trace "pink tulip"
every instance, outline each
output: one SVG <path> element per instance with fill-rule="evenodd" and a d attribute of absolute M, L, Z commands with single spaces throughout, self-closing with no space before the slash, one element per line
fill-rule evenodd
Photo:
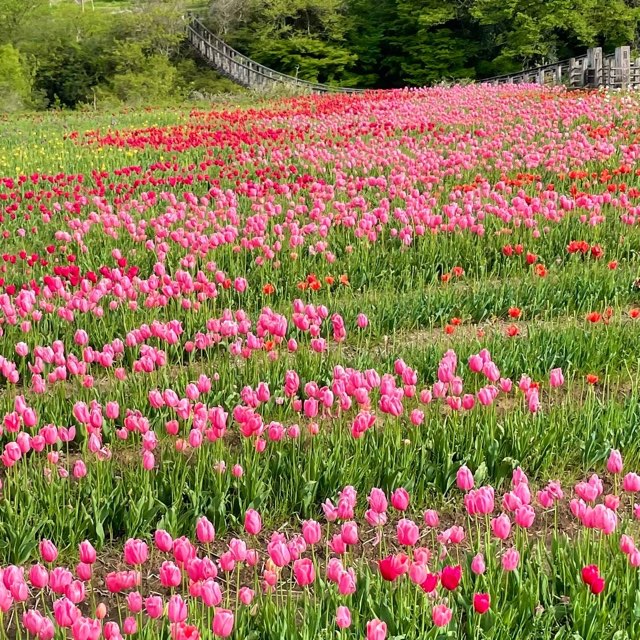
<path fill-rule="evenodd" d="M 514 548 L 509 548 L 504 554 L 502 558 L 502 566 L 504 570 L 508 572 L 514 570 L 518 567 L 520 558 L 519 552 Z"/>
<path fill-rule="evenodd" d="M 211 522 L 204 516 L 198 519 L 196 526 L 196 534 L 198 539 L 200 543 L 204 544 L 208 544 L 212 543 L 215 539 L 215 530 Z"/>
<path fill-rule="evenodd" d="M 293 565 L 293 574 L 298 585 L 302 587 L 312 584 L 315 579 L 315 571 L 314 566 L 311 560 L 307 558 L 296 560 Z"/>
<path fill-rule="evenodd" d="M 243 476 L 244 472 L 243 468 L 241 465 L 237 464 L 232 467 L 232 475 L 237 478 L 239 478 Z"/>
<path fill-rule="evenodd" d="M 283 541 L 272 539 L 270 543 L 267 546 L 267 550 L 271 559 L 277 567 L 282 567 L 290 563 L 291 557 L 288 547 Z"/>
<path fill-rule="evenodd" d="M 75 580 L 68 584 L 65 590 L 65 594 L 68 599 L 75 604 L 81 603 L 85 598 L 85 590 L 83 582 L 79 580 Z"/>
<path fill-rule="evenodd" d="M 84 478 L 87 474 L 87 469 L 85 463 L 81 460 L 77 460 L 74 464 L 73 470 L 73 474 L 74 478 L 79 479 Z"/>
<path fill-rule="evenodd" d="M 217 637 L 224 638 L 229 637 L 232 633 L 234 625 L 234 616 L 233 612 L 227 609 L 216 609 L 213 619 L 212 626 L 213 633 Z"/>
<path fill-rule="evenodd" d="M 207 607 L 217 606 L 223 601 L 222 593 L 219 585 L 213 578 L 209 578 L 202 583 L 201 597 L 203 602 Z"/>
<path fill-rule="evenodd" d="M 134 591 L 127 594 L 127 606 L 130 612 L 136 614 L 142 611 L 143 605 L 143 600 L 141 595 L 138 591 Z"/>
<path fill-rule="evenodd" d="M 23 342 L 18 342 L 15 346 L 15 351 L 17 355 L 21 357 L 25 357 L 27 356 L 29 352 L 29 348 L 27 344 Z"/>
<path fill-rule="evenodd" d="M 137 624 L 135 617 L 130 616 L 124 619 L 123 626 L 123 631 L 125 635 L 132 635 L 136 633 L 138 629 Z"/>
<path fill-rule="evenodd" d="M 183 622 L 187 617 L 188 613 L 187 609 L 187 605 L 180 595 L 175 594 L 169 600 L 167 610 L 167 615 L 170 622 L 175 623 Z"/>
<path fill-rule="evenodd" d="M 495 537 L 501 540 L 505 540 L 509 535 L 511 528 L 511 523 L 508 516 L 505 514 L 503 514 L 491 520 L 491 528 L 493 533 Z"/>
<path fill-rule="evenodd" d="M 456 476 L 456 483 L 458 488 L 462 491 L 468 491 L 472 489 L 474 485 L 474 479 L 471 471 L 464 465 L 458 469 Z"/>
<path fill-rule="evenodd" d="M 367 640 L 385 640 L 387 636 L 387 627 L 386 623 L 378 619 L 374 619 L 367 622 L 366 628 Z"/>
<path fill-rule="evenodd" d="M 247 606 L 251 604 L 255 596 L 255 592 L 251 589 L 247 587 L 242 587 L 239 591 L 238 596 L 239 600 L 243 605 Z"/>
<path fill-rule="evenodd" d="M 481 575 L 485 573 L 486 567 L 483 555 L 480 552 L 473 557 L 471 564 L 471 571 L 477 575 Z"/>
<path fill-rule="evenodd" d="M 302 528 L 302 532 L 305 542 L 310 545 L 314 545 L 318 543 L 321 539 L 322 534 L 321 527 L 319 523 L 313 520 L 308 520 L 303 523 Z"/>
<path fill-rule="evenodd" d="M 81 617 L 76 619 L 71 628 L 72 632 L 73 640 L 98 640 L 102 633 L 102 626 L 100 620 Z"/>
<path fill-rule="evenodd" d="M 37 416 L 35 411 L 32 407 L 27 407 L 22 415 L 22 419 L 26 427 L 34 427 L 37 423 Z"/>
<path fill-rule="evenodd" d="M 444 604 L 440 604 L 434 606 L 432 610 L 432 619 L 435 626 L 441 628 L 447 626 L 451 620 L 452 616 L 452 611 Z"/>
<path fill-rule="evenodd" d="M 336 611 L 336 625 L 341 629 L 349 628 L 351 625 L 351 613 L 348 607 L 344 606 L 339 606 Z"/>
<path fill-rule="evenodd" d="M 52 563 L 55 562 L 58 556 L 58 551 L 55 545 L 49 540 L 43 539 L 39 544 L 39 548 L 40 554 L 43 560 L 48 563 Z"/>
<path fill-rule="evenodd" d="M 483 369 L 484 363 L 481 356 L 479 354 L 475 354 L 470 356 L 468 362 L 469 367 L 472 372 L 476 373 L 480 373 Z"/>
<path fill-rule="evenodd" d="M 536 497 L 539 503 L 543 508 L 547 509 L 553 506 L 554 502 L 553 498 L 547 490 L 542 490 L 537 493 Z"/>
<path fill-rule="evenodd" d="M 246 279 L 239 277 L 234 280 L 234 287 L 237 292 L 241 293 L 245 292 L 248 285 Z"/>
<path fill-rule="evenodd" d="M 417 542 L 420 536 L 420 532 L 418 527 L 411 519 L 401 519 L 397 525 L 397 536 L 399 544 L 405 546 L 414 546 Z"/>
<path fill-rule="evenodd" d="M 465 394 L 462 398 L 462 408 L 465 410 L 470 411 L 475 405 L 475 397 L 471 394 Z"/>
<path fill-rule="evenodd" d="M 625 474 L 623 481 L 623 490 L 626 492 L 632 492 L 630 493 L 640 492 L 640 476 L 632 472 Z"/>
<path fill-rule="evenodd" d="M 421 390 L 419 395 L 419 399 L 422 404 L 430 404 L 432 400 L 432 392 L 428 389 L 424 389 L 422 390 Z"/>
<path fill-rule="evenodd" d="M 155 457 L 151 451 L 146 450 L 143 452 L 142 461 L 143 467 L 146 471 L 150 471 L 154 468 L 155 464 Z"/>
<path fill-rule="evenodd" d="M 349 595 L 356 592 L 356 580 L 355 573 L 351 567 L 341 573 L 338 579 L 338 590 L 341 595 Z"/>
<path fill-rule="evenodd" d="M 111 402 L 107 402 L 105 412 L 106 416 L 111 420 L 115 420 L 118 418 L 120 410 L 118 402 L 112 401 Z"/>
<path fill-rule="evenodd" d="M 53 607 L 54 617 L 58 626 L 65 628 L 70 628 L 76 620 L 80 617 L 81 613 L 79 609 L 69 600 L 65 597 L 53 602 Z"/>
<path fill-rule="evenodd" d="M 437 528 L 439 525 L 439 516 L 436 510 L 429 509 L 425 511 L 424 516 L 424 521 L 427 526 L 433 528 Z"/>
<path fill-rule="evenodd" d="M 530 528 L 535 520 L 535 512 L 531 506 L 527 505 L 523 505 L 516 510 L 515 515 L 515 521 L 517 525 L 523 528 Z"/>
<path fill-rule="evenodd" d="M 393 492 L 391 496 L 391 503 L 394 508 L 399 511 L 405 511 L 408 507 L 410 499 L 408 492 L 404 488 L 400 487 Z"/>
<path fill-rule="evenodd" d="M 164 608 L 164 604 L 160 596 L 150 596 L 145 599 L 144 604 L 145 610 L 148 616 L 153 619 L 156 619 L 162 616 Z"/>
<path fill-rule="evenodd" d="M 144 541 L 130 538 L 126 542 L 124 546 L 124 559 L 127 564 L 137 566 L 144 564 L 148 558 L 148 546 Z"/>
<path fill-rule="evenodd" d="M 53 622 L 47 617 L 43 617 L 42 620 L 38 636 L 38 640 L 53 640 L 55 633 L 55 628 Z"/>
<path fill-rule="evenodd" d="M 477 393 L 477 398 L 481 405 L 485 406 L 489 406 L 493 403 L 494 399 L 494 395 L 488 387 L 484 387 L 479 389 Z"/>
<path fill-rule="evenodd" d="M 561 387 L 564 383 L 564 377 L 561 368 L 555 368 L 550 371 L 550 386 L 554 388 Z"/>
<path fill-rule="evenodd" d="M 355 522 L 350 521 L 342 524 L 341 531 L 341 537 L 344 543 L 348 545 L 354 545 L 358 543 L 358 528 Z"/>
<path fill-rule="evenodd" d="M 157 548 L 161 551 L 166 553 L 172 550 L 173 546 L 173 541 L 170 535 L 165 531 L 160 529 L 155 531 L 154 537 L 154 541 Z"/>
<path fill-rule="evenodd" d="M 342 562 L 337 558 L 330 558 L 327 567 L 326 571 L 327 579 L 333 582 L 337 583 L 344 569 Z"/>
<path fill-rule="evenodd" d="M 13 604 L 13 597 L 10 591 L 5 586 L 0 579 L 0 612 L 4 613 L 8 612 L 11 608 Z"/>
<path fill-rule="evenodd" d="M 612 449 L 609 456 L 607 463 L 607 469 L 610 473 L 615 474 L 620 474 L 623 468 L 623 464 L 622 457 L 619 451 L 615 449 Z"/>
<path fill-rule="evenodd" d="M 85 540 L 86 541 L 80 543 L 79 548 L 79 555 L 80 561 L 86 564 L 92 564 L 96 562 L 97 556 L 96 550 L 93 547 L 89 541 Z"/>
<path fill-rule="evenodd" d="M 39 589 L 43 589 L 48 583 L 48 572 L 45 567 L 39 564 L 36 564 L 31 567 L 29 571 L 29 580 L 34 587 Z"/>
<path fill-rule="evenodd" d="M 383 490 L 376 488 L 372 488 L 367 499 L 370 507 L 374 512 L 379 513 L 383 513 L 387 510 L 388 506 L 387 499 L 385 494 Z"/>
<path fill-rule="evenodd" d="M 250 508 L 245 514 L 245 519 L 244 523 L 245 531 L 251 535 L 258 535 L 262 528 L 262 523 L 260 515 L 258 512 Z"/>
<path fill-rule="evenodd" d="M 87 581 L 91 580 L 93 572 L 92 567 L 93 565 L 80 562 L 76 566 L 75 571 L 76 575 L 80 580 Z"/>
<path fill-rule="evenodd" d="M 33 609 L 29 609 L 24 612 L 22 616 L 22 623 L 28 633 L 37 636 L 40 632 L 43 622 L 43 617 L 37 610 Z"/>
<path fill-rule="evenodd" d="M 169 560 L 162 563 L 159 572 L 159 576 L 162 586 L 168 588 L 180 586 L 182 579 L 182 573 L 179 567 Z"/>
<path fill-rule="evenodd" d="M 483 368 L 483 372 L 486 377 L 493 383 L 497 382 L 500 378 L 500 372 L 496 365 L 491 361 L 484 363 Z"/>
<path fill-rule="evenodd" d="M 633 540 L 630 536 L 623 534 L 620 539 L 620 544 L 619 542 L 620 549 L 624 554 L 628 555 L 635 550 L 635 544 Z"/>

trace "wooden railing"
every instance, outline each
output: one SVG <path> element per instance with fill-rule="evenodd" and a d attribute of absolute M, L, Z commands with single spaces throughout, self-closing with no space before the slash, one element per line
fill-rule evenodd
<path fill-rule="evenodd" d="M 590 48 L 585 55 L 517 72 L 484 79 L 479 82 L 492 84 L 511 83 L 533 83 L 543 85 L 562 85 L 572 88 L 640 89 L 640 58 L 631 59 L 631 47 L 623 46 L 616 49 L 614 54 L 604 56 L 601 48 Z M 335 87 L 323 84 L 310 82 L 278 72 L 254 61 L 231 47 L 207 28 L 195 14 L 188 14 L 187 33 L 189 42 L 208 63 L 224 76 L 247 88 L 264 91 L 280 87 L 292 87 L 312 93 L 327 93 L 332 92 L 355 93 L 363 90 L 358 89 Z"/>
<path fill-rule="evenodd" d="M 480 82 L 493 84 L 506 83 L 532 83 L 544 85 L 564 85 L 570 88 L 640 89 L 640 58 L 632 59 L 630 46 L 623 46 L 616 49 L 614 54 L 604 56 L 601 48 L 590 48 L 585 55 L 541 66 L 515 73 L 507 74 L 485 79 Z"/>
<path fill-rule="evenodd" d="M 206 61 L 222 75 L 243 86 L 251 89 L 264 91 L 280 87 L 292 87 L 312 93 L 344 92 L 349 93 L 359 92 L 359 89 L 343 88 L 305 81 L 276 71 L 258 63 L 232 48 L 207 28 L 196 15 L 190 14 L 188 18 L 187 36 L 190 43 Z"/>

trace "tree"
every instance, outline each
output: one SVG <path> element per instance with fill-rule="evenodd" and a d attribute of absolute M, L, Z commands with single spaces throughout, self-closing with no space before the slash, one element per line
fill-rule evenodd
<path fill-rule="evenodd" d="M 31 79 L 17 49 L 10 44 L 0 45 L 0 110 L 5 111 L 13 111 L 21 109 L 29 102 L 31 90 Z"/>
<path fill-rule="evenodd" d="M 214 31 L 220 35 L 224 36 L 243 23 L 254 8 L 251 0 L 212 0 L 209 5 L 208 18 L 208 22 Z"/>
<path fill-rule="evenodd" d="M 343 0 L 251 0 L 251 4 L 244 19 L 230 36 L 231 42 L 260 62 L 277 70 L 306 80 L 342 84 L 348 77 L 347 69 L 355 62 L 357 56 L 348 50 L 345 36 L 348 28 L 348 20 Z"/>
<path fill-rule="evenodd" d="M 583 0 L 579 3 L 569 0 L 547 0 L 543 3 L 536 0 L 474 0 L 470 12 L 482 26 L 491 28 L 495 34 L 495 42 L 499 50 L 498 58 L 510 59 L 526 65 L 541 62 L 553 61 L 570 54 L 576 49 L 601 44 L 615 45 L 630 43 L 637 28 L 638 10 L 631 7 L 622 0 Z"/>
<path fill-rule="evenodd" d="M 404 57 L 401 42 L 406 26 L 399 20 L 396 0 L 380 0 L 376 3 L 369 0 L 350 0 L 348 8 L 350 23 L 346 36 L 348 47 L 357 58 L 351 69 L 358 86 L 388 88 L 400 85 L 402 61 Z"/>
<path fill-rule="evenodd" d="M 0 43 L 16 43 L 16 39 L 21 35 L 23 27 L 36 15 L 40 13 L 48 7 L 48 0 L 0 0 L 0 23 L 2 26 L 0 33 Z"/>
<path fill-rule="evenodd" d="M 185 37 L 185 26 L 184 17 L 186 13 L 186 6 L 183 0 L 166 1 L 162 0 L 136 0 L 131 12 L 120 14 L 119 19 L 113 26 L 115 40 L 134 41 L 139 44 L 145 55 L 161 55 L 167 57 L 176 55 Z"/>

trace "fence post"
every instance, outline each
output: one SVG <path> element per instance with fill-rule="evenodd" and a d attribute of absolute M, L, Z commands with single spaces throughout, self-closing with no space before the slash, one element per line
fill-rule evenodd
<path fill-rule="evenodd" d="M 541 85 L 545 85 L 545 70 L 546 69 L 542 68 L 538 70 L 537 79 L 537 83 Z"/>
<path fill-rule="evenodd" d="M 603 56 L 601 47 L 597 47 L 588 49 L 587 56 L 587 70 L 592 73 L 592 80 L 589 84 L 594 88 L 598 88 L 601 87 L 603 78 Z"/>
<path fill-rule="evenodd" d="M 576 80 L 575 75 L 576 65 L 575 58 L 570 58 L 568 63 L 569 69 L 568 73 L 569 77 L 569 86 L 572 88 L 578 86 Z"/>
<path fill-rule="evenodd" d="M 555 69 L 554 76 L 554 84 L 558 85 L 562 85 L 562 66 L 559 62 L 556 67 Z"/>
<path fill-rule="evenodd" d="M 615 66 L 620 78 L 621 88 L 624 89 L 629 89 L 631 70 L 631 60 L 630 56 L 631 54 L 629 46 L 622 46 L 615 49 Z"/>

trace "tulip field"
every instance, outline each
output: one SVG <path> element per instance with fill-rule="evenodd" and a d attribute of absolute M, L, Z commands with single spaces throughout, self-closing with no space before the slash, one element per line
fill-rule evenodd
<path fill-rule="evenodd" d="M 303 97 L 208 110 L 152 109 L 106 114 L 49 114 L 0 120 L 0 640 L 157 640 L 491 639 L 632 640 L 640 637 L 640 96 L 518 86 L 475 86 Z"/>

